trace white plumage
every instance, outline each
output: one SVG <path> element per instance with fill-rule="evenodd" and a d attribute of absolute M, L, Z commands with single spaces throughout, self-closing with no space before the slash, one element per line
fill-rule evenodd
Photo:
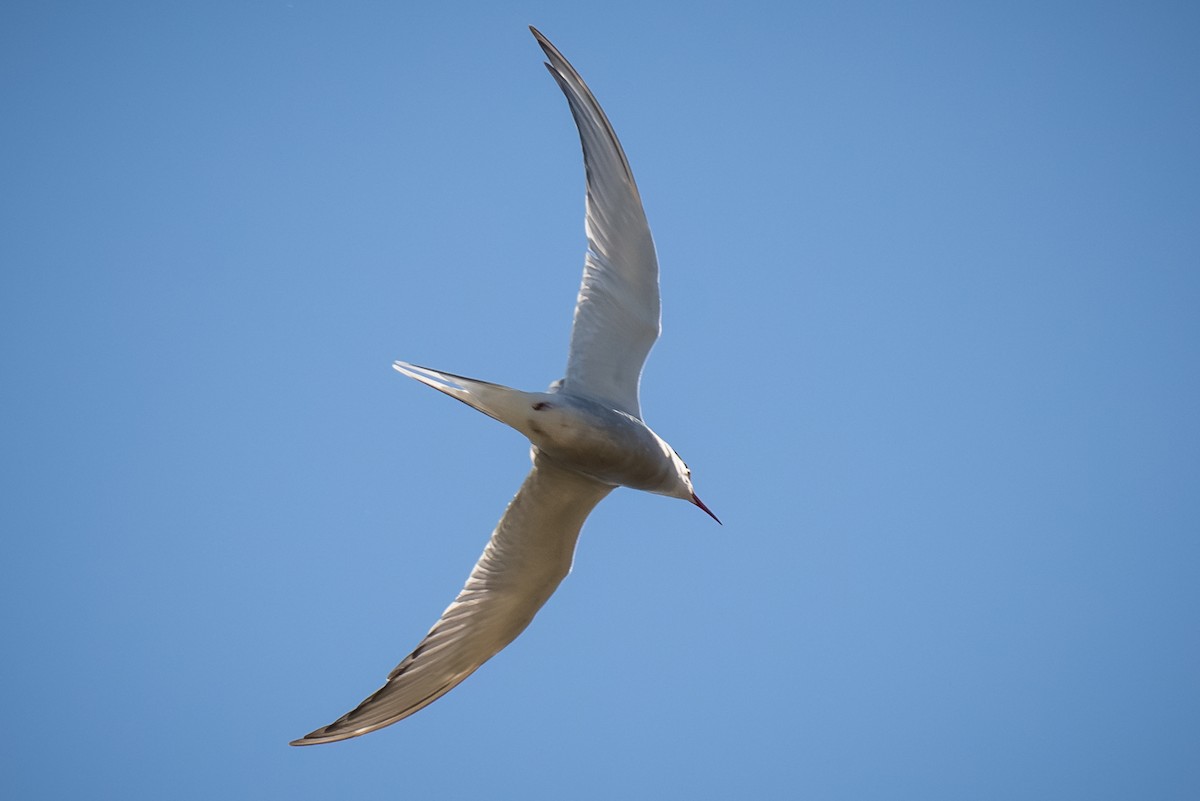
<path fill-rule="evenodd" d="M 532 469 L 506 510 L 461 592 L 417 647 L 391 672 L 385 685 L 344 716 L 292 743 L 306 745 L 347 739 L 387 726 L 425 707 L 449 691 L 522 632 L 569 571 L 581 526 L 596 504 L 619 485 L 689 500 L 711 515 L 693 491 L 689 470 L 672 448 L 641 421 L 638 390 L 642 366 L 661 329 L 657 258 L 632 172 L 610 123 L 578 73 L 541 33 L 531 28 L 549 61 L 546 65 L 566 96 L 580 134 L 586 173 L 586 229 L 589 245 L 573 324 L 565 378 L 546 392 L 527 392 L 397 361 L 395 369 L 521 431 L 532 443 Z"/>

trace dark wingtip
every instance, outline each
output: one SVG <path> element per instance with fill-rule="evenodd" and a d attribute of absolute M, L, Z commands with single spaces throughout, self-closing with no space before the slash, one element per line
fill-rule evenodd
<path fill-rule="evenodd" d="M 549 39 L 535 27 L 530 25 L 530 30 L 537 40 L 542 49 L 551 60 L 561 60 L 565 62 L 566 60 Z"/>
<path fill-rule="evenodd" d="M 330 742 L 329 733 L 330 726 L 324 726 L 308 733 L 302 737 L 289 742 L 289 746 L 308 746 Z"/>
<path fill-rule="evenodd" d="M 302 737 L 289 742 L 290 746 L 302 747 L 342 741 L 356 737 L 368 732 L 364 731 L 347 731 L 331 734 L 330 730 L 333 728 L 334 724 L 313 731 Z"/>

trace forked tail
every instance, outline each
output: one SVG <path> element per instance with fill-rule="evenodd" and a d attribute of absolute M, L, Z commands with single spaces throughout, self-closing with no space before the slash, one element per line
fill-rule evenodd
<path fill-rule="evenodd" d="M 417 381 L 452 397 L 529 436 L 528 424 L 530 407 L 544 397 L 544 393 L 528 393 L 501 385 L 434 370 L 397 360 L 393 366 L 397 371 Z"/>

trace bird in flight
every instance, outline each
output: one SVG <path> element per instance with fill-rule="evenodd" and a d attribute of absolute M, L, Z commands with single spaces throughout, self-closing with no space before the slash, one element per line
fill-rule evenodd
<path fill-rule="evenodd" d="M 463 589 L 412 653 L 391 671 L 385 684 L 343 717 L 292 742 L 293 746 L 327 743 L 363 735 L 401 720 L 439 699 L 515 639 L 523 630 L 569 572 L 581 526 L 595 505 L 619 485 L 689 501 L 717 520 L 694 492 L 690 471 L 672 447 L 642 422 L 639 400 L 640 375 L 647 355 L 660 333 L 660 302 L 657 257 L 635 180 L 610 122 L 578 73 L 544 35 L 530 27 L 547 58 L 546 66 L 564 93 L 580 135 L 586 176 L 586 230 L 588 249 L 573 321 L 565 376 L 544 392 L 528 392 L 397 361 L 394 369 L 516 429 L 530 440 L 532 469 L 506 509 Z"/>

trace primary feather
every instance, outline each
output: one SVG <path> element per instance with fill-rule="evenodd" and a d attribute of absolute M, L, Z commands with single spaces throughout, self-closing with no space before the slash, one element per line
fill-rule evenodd
<path fill-rule="evenodd" d="M 599 501 L 614 488 L 558 467 L 544 458 L 534 458 L 533 467 L 503 515 L 463 589 L 418 646 L 390 674 L 386 684 L 346 715 L 292 743 L 297 746 L 329 742 L 362 735 L 407 717 L 447 693 L 520 634 L 570 570 L 575 545 L 584 520 Z"/>
<path fill-rule="evenodd" d="M 549 60 L 546 65 L 566 96 L 580 135 L 585 167 L 587 255 L 573 323 L 564 389 L 611 403 L 614 407 L 640 418 L 639 381 L 645 361 L 660 332 L 661 306 L 657 260 L 653 240 L 635 181 L 622 148 L 607 117 L 578 73 L 540 32 L 531 29 Z"/>

